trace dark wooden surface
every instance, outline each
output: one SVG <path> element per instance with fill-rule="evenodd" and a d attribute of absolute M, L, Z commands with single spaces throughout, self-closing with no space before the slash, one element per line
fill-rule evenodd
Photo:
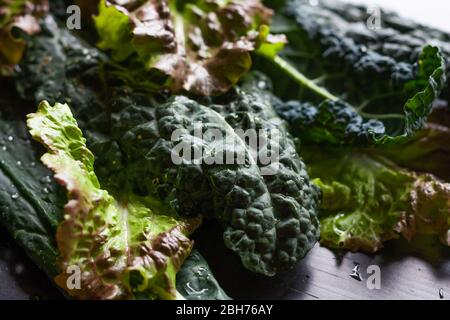
<path fill-rule="evenodd" d="M 363 254 L 338 254 L 317 245 L 310 253 L 295 269 L 272 278 L 262 277 L 243 270 L 236 256 L 224 248 L 220 238 L 218 227 L 206 225 L 196 237 L 196 245 L 206 257 L 220 282 L 229 295 L 236 299 L 437 299 L 441 299 L 439 292 L 441 290 L 446 300 L 450 300 L 450 249 L 442 246 L 434 240 L 423 238 L 412 243 L 401 240 L 394 241 L 388 244 L 382 254 L 372 256 Z M 17 247 L 5 233 L 0 232 L 0 299 L 61 299 L 62 297 L 43 273 L 34 266 L 21 249 Z M 379 265 L 381 270 L 381 290 L 368 290 L 366 283 L 367 275 L 366 270 L 369 265 Z M 350 277 L 355 264 L 360 264 L 363 281 L 358 281 Z"/>

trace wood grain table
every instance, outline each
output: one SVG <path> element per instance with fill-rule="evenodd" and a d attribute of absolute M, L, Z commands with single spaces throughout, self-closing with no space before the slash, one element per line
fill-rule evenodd
<path fill-rule="evenodd" d="M 393 241 L 387 244 L 382 254 L 372 255 L 334 252 L 317 245 L 295 269 L 271 278 L 256 275 L 243 269 L 237 257 L 223 246 L 220 235 L 220 230 L 217 226 L 206 224 L 195 237 L 196 246 L 207 259 L 217 278 L 229 295 L 236 299 L 293 299 L 297 300 L 336 299 L 404 299 L 450 300 L 450 249 L 439 244 L 435 239 L 421 238 L 411 243 L 401 240 Z M 48 278 L 29 261 L 22 249 L 17 247 L 4 232 L 0 232 L 0 299 L 62 299 L 60 293 L 52 285 Z M 380 266 L 381 288 L 370 290 L 367 285 L 367 268 L 372 265 Z M 356 264 L 360 267 L 361 282 L 350 276 Z"/>

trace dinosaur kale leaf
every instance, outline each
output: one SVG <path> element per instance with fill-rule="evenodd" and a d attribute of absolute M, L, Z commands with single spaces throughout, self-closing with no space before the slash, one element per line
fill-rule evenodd
<path fill-rule="evenodd" d="M 402 235 L 409 240 L 416 234 L 430 234 L 437 235 L 445 245 L 450 245 L 450 184 L 444 182 L 429 174 L 420 174 L 403 169 L 384 157 L 366 150 L 350 149 L 326 149 L 326 153 L 321 152 L 315 147 L 306 147 L 306 160 L 315 183 L 323 190 L 323 200 L 321 210 L 321 242 L 328 247 L 360 251 L 376 252 L 381 249 L 385 241 L 397 238 Z"/>
<path fill-rule="evenodd" d="M 104 81 L 98 75 L 101 71 L 101 67 L 106 61 L 104 56 L 100 52 L 69 32 L 66 28 L 59 26 L 53 17 L 49 15 L 39 24 L 42 32 L 35 36 L 27 37 L 26 41 L 29 45 L 15 75 L 16 88 L 21 97 L 35 105 L 46 99 L 51 103 L 62 102 L 69 103 L 76 106 L 76 109 L 89 109 L 89 104 L 100 103 L 100 94 L 104 92 L 102 88 Z"/>
<path fill-rule="evenodd" d="M 65 198 L 59 187 L 51 178 L 51 174 L 39 161 L 40 150 L 30 139 L 25 122 L 25 117 L 27 110 L 27 105 L 10 94 L 14 89 L 2 82 L 2 87 L 6 89 L 0 96 L 1 117 L 0 124 L 0 222 L 20 246 L 24 247 L 33 260 L 52 277 L 57 275 L 58 269 L 55 264 L 58 254 L 55 243 L 55 239 L 49 234 L 54 234 L 62 216 L 62 208 Z"/>
<path fill-rule="evenodd" d="M 173 0 L 155 1 L 108 1 L 102 0 L 99 4 L 99 13 L 95 18 L 95 24 L 100 38 L 98 45 L 101 49 L 110 50 L 115 60 L 122 61 L 130 57 L 139 61 L 138 68 L 144 68 L 148 70 L 157 70 L 168 77 L 166 85 L 174 92 L 184 91 L 203 96 L 217 95 L 226 92 L 249 70 L 252 64 L 250 53 L 262 45 L 268 48 L 278 48 L 280 43 L 284 42 L 284 36 L 275 37 L 267 33 L 264 25 L 269 23 L 273 13 L 258 0 L 216 1 L 186 1 L 182 2 Z"/>
<path fill-rule="evenodd" d="M 296 0 L 294 5 L 298 9 L 296 14 L 302 15 L 299 24 L 301 31 L 305 30 L 311 35 L 315 34 L 316 39 L 323 40 L 326 33 L 334 35 L 336 39 L 341 39 L 355 48 L 365 52 L 408 64 L 414 64 L 418 60 L 424 46 L 430 43 L 440 48 L 448 64 L 450 57 L 450 33 L 432 28 L 400 16 L 396 13 L 379 7 L 381 17 L 378 21 L 373 19 L 373 11 L 369 10 L 367 6 L 336 0 L 322 0 L 317 7 L 305 0 Z M 346 64 L 351 63 L 352 55 L 336 55 L 337 51 L 330 50 L 332 61 Z M 313 53 L 314 47 L 319 48 L 318 43 L 314 44 L 308 41 L 308 46 L 299 53 Z M 441 98 L 450 102 L 450 86 L 448 82 Z M 333 63 L 321 64 L 329 73 L 334 73 Z M 278 31 L 284 32 L 286 24 L 280 23 Z M 285 1 L 268 1 L 271 7 L 273 2 L 279 2 L 279 9 Z M 450 68 L 447 68 L 447 76 L 450 77 Z M 328 46 L 324 49 L 332 48 Z M 373 24 L 379 22 L 379 25 Z M 322 30 L 326 30 L 325 34 Z"/>
<path fill-rule="evenodd" d="M 290 268 L 311 249 L 318 237 L 318 226 L 316 213 L 319 191 L 310 184 L 304 165 L 298 156 L 292 141 L 284 128 L 284 123 L 277 116 L 262 94 L 237 91 L 235 97 L 205 106 L 183 96 L 174 97 L 164 104 L 150 105 L 143 98 L 130 101 L 128 96 L 115 102 L 116 111 L 100 114 L 88 123 L 88 138 L 91 142 L 91 148 L 98 157 L 100 178 L 111 189 L 119 189 L 128 183 L 132 189 L 142 195 L 153 195 L 161 199 L 177 213 L 188 215 L 201 213 L 207 217 L 213 217 L 223 224 L 225 245 L 239 254 L 245 267 L 253 271 L 267 275 L 274 275 L 278 270 Z M 253 150 L 237 132 L 250 128 L 265 130 L 275 128 L 283 130 L 279 141 L 268 141 L 271 150 L 279 149 L 280 154 L 273 163 L 261 164 L 255 155 L 264 149 Z M 181 151 L 180 146 L 185 146 L 189 150 L 174 163 L 173 155 Z M 110 123 L 108 131 L 101 131 L 97 128 L 108 128 L 100 123 Z M 274 172 L 270 175 L 263 175 L 263 172 Z M 174 131 L 179 131 L 179 135 L 173 136 Z M 203 136 L 199 138 L 196 133 L 200 132 Z"/>
<path fill-rule="evenodd" d="M 314 7 L 302 1 L 294 1 L 287 5 L 282 14 L 276 18 L 272 30 L 287 34 L 289 46 L 280 55 L 269 59 L 272 65 L 263 62 L 259 67 L 282 79 L 275 82 L 275 92 L 283 98 L 293 100 L 284 105 L 278 105 L 278 111 L 291 125 L 296 134 L 312 142 L 323 142 L 333 144 L 387 144 L 404 142 L 424 126 L 431 111 L 433 103 L 440 95 L 446 83 L 445 60 L 439 48 L 423 44 L 416 61 L 403 61 L 371 50 L 340 33 L 338 17 L 332 24 L 327 18 L 332 14 L 318 12 L 323 9 Z M 275 71 L 273 65 L 289 74 L 297 83 L 289 81 L 289 77 L 280 77 Z"/>

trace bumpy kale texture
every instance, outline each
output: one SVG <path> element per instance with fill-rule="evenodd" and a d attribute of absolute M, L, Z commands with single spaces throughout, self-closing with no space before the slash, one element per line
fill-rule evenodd
<path fill-rule="evenodd" d="M 435 46 L 439 47 L 447 61 L 450 57 L 450 34 L 418 23 L 400 16 L 393 12 L 381 9 L 381 25 L 369 25 L 378 21 L 369 18 L 374 15 L 363 5 L 351 4 L 341 1 L 323 0 L 316 6 L 305 0 L 286 1 L 268 1 L 269 6 L 273 6 L 273 2 L 278 2 L 278 12 L 282 13 L 277 16 L 272 31 L 288 33 L 289 42 L 300 42 L 304 45 L 298 50 L 285 53 L 293 60 L 308 66 L 315 59 L 321 60 L 308 68 L 313 72 L 329 73 L 337 77 L 333 83 L 337 87 L 350 89 L 354 86 L 374 89 L 375 93 L 381 84 L 376 82 L 391 74 L 384 84 L 385 88 L 393 85 L 402 83 L 410 78 L 413 65 L 417 62 L 424 46 L 431 43 Z M 370 77 L 356 81 L 350 79 L 351 85 L 339 83 L 343 78 L 342 72 L 348 71 L 355 75 L 360 74 L 366 74 Z M 296 37 L 289 37 L 289 32 L 293 32 L 294 23 L 298 28 Z M 450 99 L 449 84 L 442 97 Z M 447 74 L 450 75 L 450 71 L 447 67 Z"/>
<path fill-rule="evenodd" d="M 239 254 L 245 266 L 253 271 L 272 276 L 279 270 L 290 268 L 309 251 L 317 240 L 319 231 L 316 214 L 320 191 L 309 182 L 307 173 L 282 120 L 277 117 L 272 105 L 273 98 L 254 85 L 234 91 L 228 95 L 213 101 L 205 99 L 202 104 L 183 96 L 176 96 L 169 99 L 152 99 L 145 95 L 121 86 L 101 86 L 110 80 L 97 64 L 107 58 L 50 22 L 46 20 L 45 35 L 30 39 L 32 45 L 26 55 L 21 73 L 18 77 L 18 87 L 24 96 L 37 100 L 47 99 L 53 102 L 57 99 L 70 104 L 80 126 L 86 134 L 88 146 L 96 156 L 95 171 L 103 187 L 114 194 L 126 187 L 138 196 L 153 196 L 166 204 L 173 213 L 190 216 L 199 214 L 219 220 L 224 227 L 224 239 L 227 246 Z M 275 128 L 280 132 L 280 139 L 269 140 L 267 146 L 279 151 L 280 156 L 270 164 L 260 163 L 251 147 L 238 133 L 239 130 L 254 129 L 267 130 Z M 183 161 L 176 165 L 172 158 L 174 148 L 183 143 L 192 147 L 192 152 L 201 151 L 198 161 Z M 223 137 L 216 141 L 216 137 L 205 135 L 202 140 L 194 137 L 197 122 L 202 124 L 202 133 L 209 129 L 219 130 Z M 226 154 L 231 156 L 234 164 L 218 164 L 212 160 Z M 39 57 L 48 57 L 37 73 L 36 65 L 41 63 Z M 78 63 L 86 54 L 91 58 L 84 63 Z M 262 171 L 270 171 L 277 168 L 272 175 L 263 175 Z M 177 128 L 180 134 L 173 140 L 172 135 Z M 27 82 L 19 81 L 28 78 Z"/>
<path fill-rule="evenodd" d="M 213 217 L 221 222 L 225 228 L 224 237 L 225 244 L 240 255 L 243 263 L 250 270 L 272 276 L 279 270 L 291 267 L 311 249 L 318 237 L 318 225 L 316 215 L 319 192 L 309 181 L 304 165 L 296 153 L 294 144 L 284 128 L 284 124 L 277 116 L 265 96 L 255 89 L 252 91 L 239 90 L 227 101 L 207 107 L 185 97 L 173 97 L 166 104 L 151 106 L 122 97 L 116 106 L 118 111 L 99 115 L 88 124 L 92 128 L 91 147 L 99 155 L 98 165 L 106 184 L 112 183 L 111 188 L 121 188 L 128 181 L 138 193 L 155 195 L 166 202 L 176 212 L 189 215 L 200 213 L 208 217 Z M 257 129 L 266 130 L 275 129 L 281 130 L 280 140 L 267 143 L 273 148 L 279 148 L 280 155 L 275 162 L 265 165 L 258 163 L 250 146 L 235 132 L 239 129 Z M 183 143 L 201 154 L 199 158 L 174 165 L 172 157 L 174 148 Z M 231 155 L 233 164 L 216 164 L 213 160 L 220 159 L 225 155 Z M 195 137 L 196 123 L 202 123 L 203 140 Z M 104 127 L 105 116 L 111 125 L 109 132 L 98 133 L 97 128 Z M 224 139 L 207 135 L 207 130 L 216 130 Z M 182 134 L 173 141 L 172 136 L 174 130 L 180 130 Z M 263 169 L 274 170 L 272 175 L 262 175 Z"/>
<path fill-rule="evenodd" d="M 337 144 L 378 144 L 403 143 L 424 126 L 434 103 L 446 85 L 445 62 L 441 47 L 421 44 L 415 57 L 404 61 L 393 55 L 380 53 L 342 33 L 341 26 L 344 30 L 347 24 L 338 16 L 329 12 L 325 4 L 322 13 L 322 4 L 316 8 L 303 1 L 294 1 L 288 3 L 275 20 L 272 30 L 286 34 L 290 43 L 282 54 L 284 59 L 290 62 L 292 66 L 288 66 L 278 58 L 270 63 L 262 61 L 258 66 L 280 80 L 275 83 L 275 92 L 284 99 L 293 101 L 277 108 L 282 116 L 293 125 L 293 129 L 304 139 L 314 142 Z M 307 84 L 300 87 L 288 77 L 282 77 L 273 66 L 273 62 L 295 77 L 299 70 L 308 79 L 300 81 Z M 326 95 L 316 90 L 304 90 L 309 86 L 326 88 Z M 361 29 L 366 27 L 360 22 Z"/>

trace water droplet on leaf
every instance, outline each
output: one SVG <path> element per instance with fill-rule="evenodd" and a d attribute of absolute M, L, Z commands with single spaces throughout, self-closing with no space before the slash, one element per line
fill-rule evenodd
<path fill-rule="evenodd" d="M 41 178 L 41 180 L 40 180 L 42 184 L 50 184 L 51 182 L 51 177 L 49 176 L 43 176 L 45 177 Z"/>
<path fill-rule="evenodd" d="M 14 272 L 16 275 L 20 275 L 24 272 L 25 268 L 24 265 L 20 264 L 17 264 L 14 268 Z"/>

